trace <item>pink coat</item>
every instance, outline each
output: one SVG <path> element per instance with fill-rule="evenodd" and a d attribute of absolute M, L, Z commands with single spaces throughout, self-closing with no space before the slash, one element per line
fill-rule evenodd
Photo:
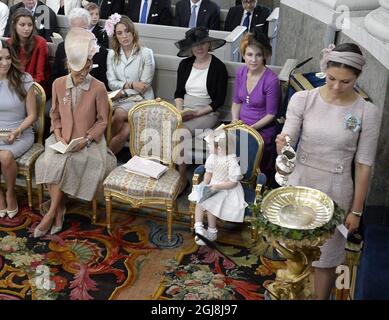
<path fill-rule="evenodd" d="M 90 136 L 98 143 L 101 139 L 108 124 L 109 105 L 107 92 L 103 83 L 93 77 L 88 91 L 83 91 L 78 99 L 74 115 L 71 104 L 71 97 L 66 95 L 66 80 L 67 76 L 63 76 L 54 81 L 52 89 L 52 107 L 50 111 L 51 123 L 51 131 L 57 129 L 61 129 L 61 133 L 66 142 L 70 142 L 74 138 Z"/>

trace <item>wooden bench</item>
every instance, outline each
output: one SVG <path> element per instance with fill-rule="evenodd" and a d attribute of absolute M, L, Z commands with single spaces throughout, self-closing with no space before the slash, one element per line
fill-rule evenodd
<path fill-rule="evenodd" d="M 177 71 L 181 58 L 175 56 L 163 55 L 154 53 L 154 57 L 156 65 L 156 68 L 152 86 L 154 91 L 155 97 L 159 97 L 167 101 L 174 103 L 174 93 L 176 89 L 177 75 Z M 228 74 L 228 81 L 227 94 L 224 105 L 217 110 L 220 112 L 219 120 L 222 122 L 227 122 L 231 121 L 231 109 L 235 78 L 237 70 L 244 65 L 243 63 L 224 61 Z M 279 75 L 283 67 L 279 66 L 268 66 L 266 66 Z"/>
<path fill-rule="evenodd" d="M 171 26 L 167 26 L 135 23 L 137 29 L 139 33 L 140 41 L 143 45 L 152 49 L 154 53 L 168 55 L 177 55 L 178 50 L 174 43 L 184 38 L 185 36 L 185 32 L 190 28 L 186 28 Z M 224 61 L 241 61 L 241 57 L 239 51 L 239 47 L 240 41 L 244 34 L 246 27 L 238 26 L 231 32 L 212 30 L 210 30 L 210 37 L 225 39 L 227 42 L 224 46 L 216 50 L 215 51 L 215 55 L 220 59 Z M 57 15 L 58 30 L 64 39 L 69 29 L 69 22 L 67 17 L 62 15 Z M 100 25 L 104 26 L 105 20 L 100 20 Z"/>
<path fill-rule="evenodd" d="M 154 56 L 156 67 L 152 85 L 154 91 L 155 97 L 159 97 L 167 101 L 174 103 L 174 93 L 176 89 L 177 73 L 178 65 L 182 59 L 176 56 L 159 54 L 154 52 Z M 245 64 L 238 62 L 224 61 L 228 74 L 228 82 L 227 93 L 224 105 L 219 108 L 220 115 L 219 119 L 223 122 L 227 122 L 231 120 L 230 108 L 231 108 L 236 71 Z M 278 66 L 268 65 L 267 67 L 277 74 L 282 82 L 288 80 L 282 75 L 288 75 L 295 64 L 296 60 L 289 58 L 283 66 Z M 52 43 L 48 43 L 49 51 L 49 62 L 51 66 L 55 58 L 55 54 L 57 45 Z M 0 38 L 5 40 L 8 38 Z"/>

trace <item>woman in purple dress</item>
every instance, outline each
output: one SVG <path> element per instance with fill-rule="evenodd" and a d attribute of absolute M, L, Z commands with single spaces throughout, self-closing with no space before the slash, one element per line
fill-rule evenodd
<path fill-rule="evenodd" d="M 242 120 L 246 124 L 257 130 L 261 135 L 265 144 L 264 152 L 260 167 L 262 171 L 269 177 L 274 176 L 274 164 L 275 146 L 274 141 L 276 133 L 275 120 L 278 111 L 280 99 L 280 89 L 278 77 L 275 73 L 266 67 L 266 57 L 271 55 L 271 47 L 258 41 L 252 33 L 247 33 L 242 39 L 240 46 L 240 50 L 246 64 L 237 71 L 235 82 L 235 88 L 232 106 L 232 121 Z"/>

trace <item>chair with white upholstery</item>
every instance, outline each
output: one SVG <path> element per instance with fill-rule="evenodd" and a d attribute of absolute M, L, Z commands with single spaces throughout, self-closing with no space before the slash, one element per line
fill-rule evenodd
<path fill-rule="evenodd" d="M 167 230 L 169 243 L 172 238 L 172 225 L 174 212 L 176 209 L 176 201 L 179 190 L 179 183 L 180 177 L 179 173 L 175 168 L 175 146 L 179 143 L 175 137 L 178 128 L 182 128 L 182 119 L 180 114 L 172 104 L 158 98 L 139 103 L 130 110 L 128 116 L 128 122 L 130 129 L 130 139 L 129 144 L 131 155 L 153 160 L 168 166 L 168 170 L 158 179 L 143 176 L 127 171 L 122 165 L 113 170 L 105 180 L 103 185 L 106 204 L 107 222 L 107 228 L 110 233 L 112 225 L 112 200 L 128 204 L 135 208 L 152 205 L 161 205 L 166 208 L 167 218 Z"/>

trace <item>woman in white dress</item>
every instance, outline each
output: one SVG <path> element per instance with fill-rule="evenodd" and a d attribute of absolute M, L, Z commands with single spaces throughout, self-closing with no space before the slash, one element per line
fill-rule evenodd
<path fill-rule="evenodd" d="M 227 221 L 234 222 L 243 222 L 245 209 L 248 206 L 244 199 L 244 191 L 239 181 L 242 177 L 241 169 L 235 154 L 235 144 L 234 137 L 226 134 L 225 130 L 221 128 L 217 128 L 214 132 L 207 136 L 205 139 L 209 145 L 210 155 L 207 159 L 205 165 L 206 172 L 205 172 L 203 184 L 210 186 L 210 190 L 216 193 L 203 201 L 197 203 L 195 211 L 195 233 L 203 236 L 211 241 L 217 240 L 217 230 L 216 226 L 217 218 Z M 203 224 L 204 214 L 207 214 L 208 228 L 206 231 Z M 206 245 L 196 234 L 195 241 L 198 245 Z M 197 196 L 194 190 L 189 196 L 189 200 L 195 201 Z"/>
<path fill-rule="evenodd" d="M 143 100 L 154 99 L 154 93 L 151 84 L 154 76 L 155 64 L 152 50 L 139 44 L 139 36 L 134 24 L 128 17 L 114 14 L 106 21 L 105 30 L 108 36 L 112 38 L 112 50 L 109 51 L 107 58 L 107 74 L 108 84 L 111 90 L 120 90 L 114 98 L 114 113 L 112 121 L 112 139 L 109 146 L 113 153 L 116 154 L 122 149 L 129 136 L 129 128 L 127 123 L 129 110 L 138 102 Z"/>

